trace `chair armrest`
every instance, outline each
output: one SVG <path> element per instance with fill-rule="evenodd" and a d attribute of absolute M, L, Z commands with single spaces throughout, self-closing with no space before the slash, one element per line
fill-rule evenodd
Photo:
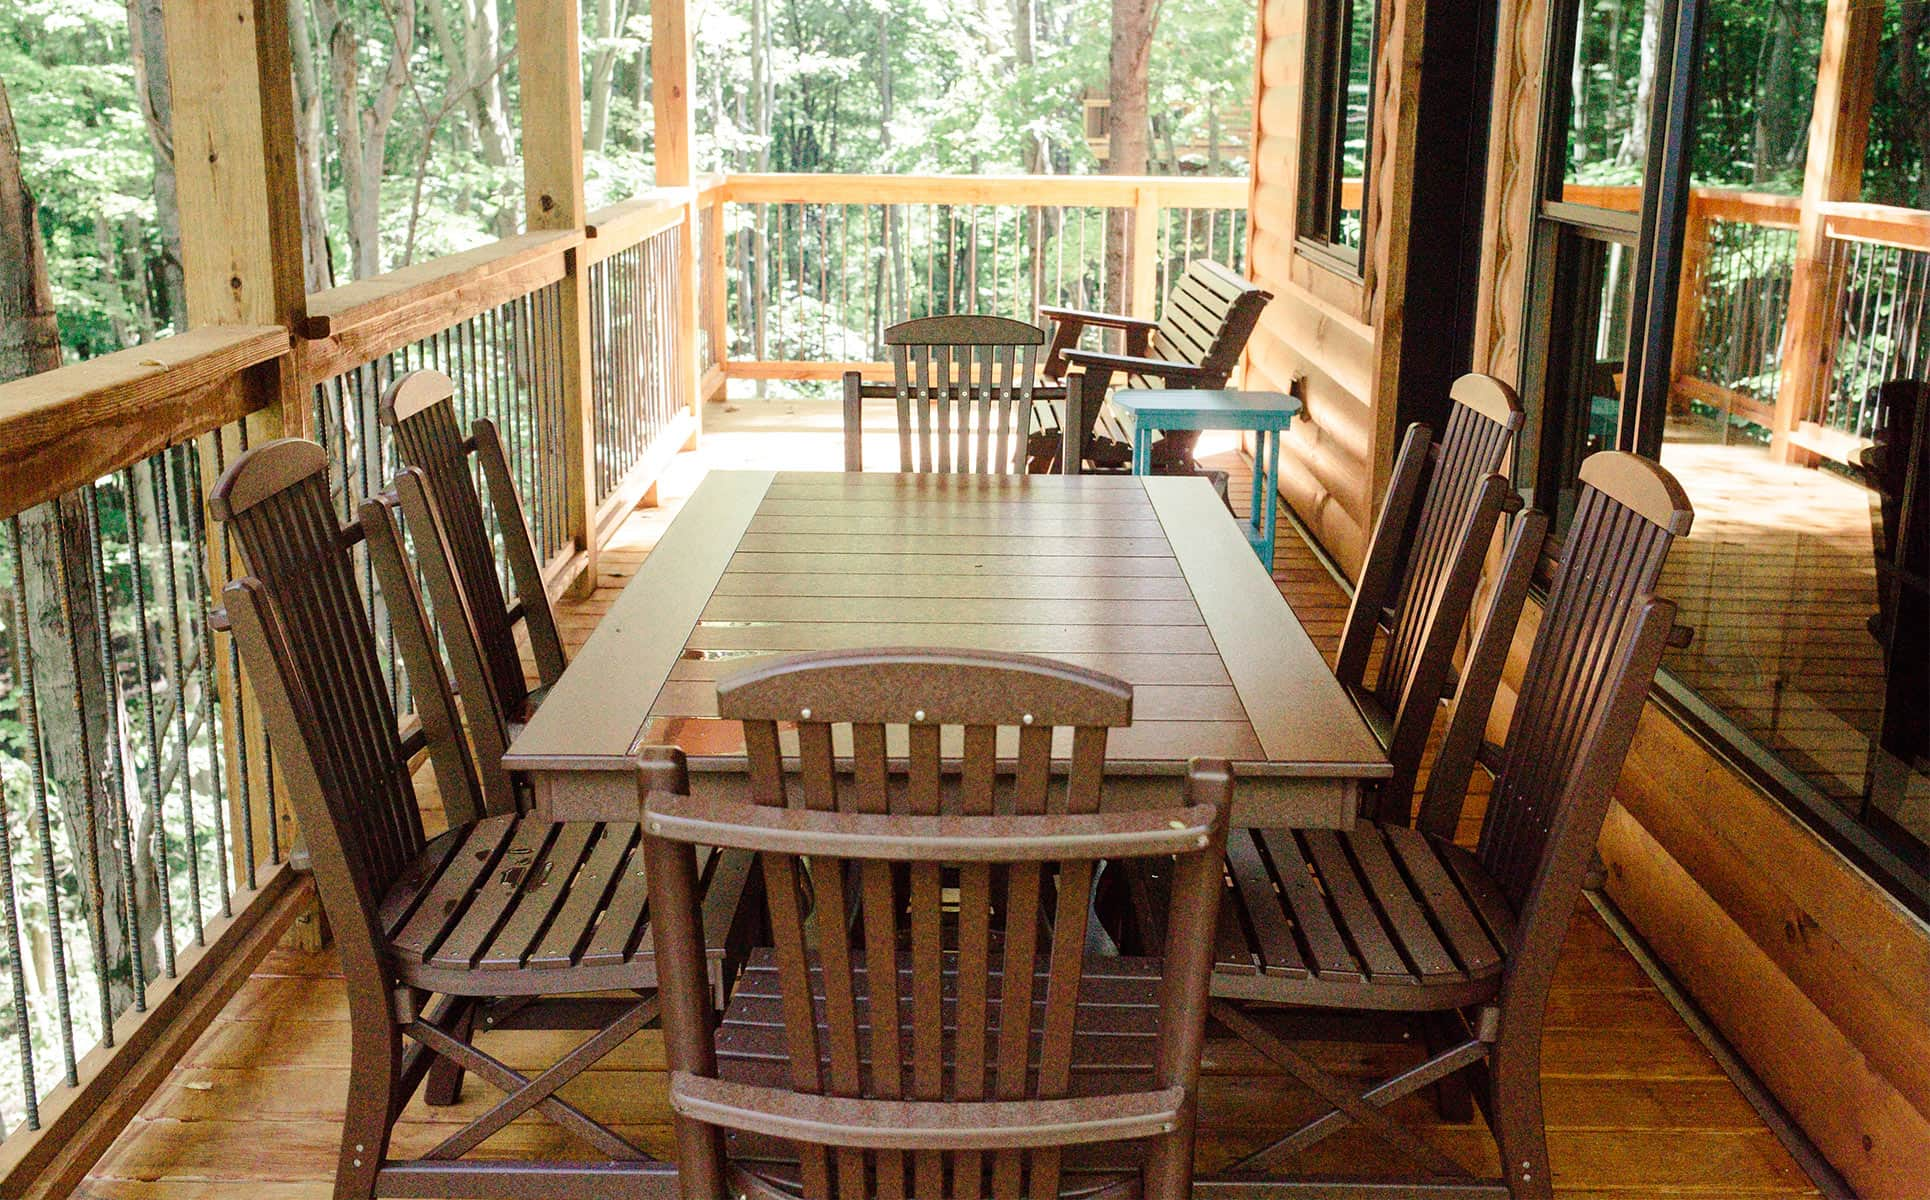
<path fill-rule="evenodd" d="M 1151 330 L 1157 327 L 1157 322 L 1119 314 L 1111 314 L 1054 306 L 1040 305 L 1037 311 L 1040 315 L 1059 321 L 1110 328 Z"/>
<path fill-rule="evenodd" d="M 1104 352 L 1081 350 L 1067 350 L 1064 356 L 1069 363 L 1092 369 L 1156 376 L 1170 383 L 1204 383 L 1210 380 L 1217 382 L 1215 373 L 1198 365 L 1161 359 L 1109 354 Z"/>

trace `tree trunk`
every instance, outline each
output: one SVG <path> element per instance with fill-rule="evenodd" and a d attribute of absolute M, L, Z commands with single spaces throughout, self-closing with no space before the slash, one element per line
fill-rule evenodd
<path fill-rule="evenodd" d="M 588 83 L 589 111 L 585 131 L 585 150 L 602 152 L 607 142 L 608 120 L 615 77 L 617 50 L 613 40 L 627 22 L 629 6 L 625 0 L 596 0 L 594 12 L 594 36 L 597 42 Z"/>
<path fill-rule="evenodd" d="M 1149 125 L 1148 102 L 1150 49 L 1158 18 L 1159 0 L 1113 0 L 1109 80 L 1109 139 L 1108 174 L 1127 176 L 1147 174 L 1149 163 Z M 1129 304 L 1129 282 L 1132 277 L 1130 213 L 1114 210 L 1107 224 L 1105 253 L 1107 301 L 1115 311 L 1125 312 Z"/>
<path fill-rule="evenodd" d="M 1919 162 L 1930 164 L 1930 80 L 1926 80 L 1921 48 L 1930 40 L 1930 0 L 1901 0 L 1896 42 L 1899 83 L 1907 125 Z M 1914 204 L 1918 208 L 1930 208 L 1930 168 L 1918 174 Z"/>
<path fill-rule="evenodd" d="M 115 853 L 117 821 L 126 819 L 124 807 L 107 791 L 102 768 L 117 730 L 107 685 L 98 666 L 101 631 L 95 623 L 89 525 L 91 493 L 83 488 L 19 514 L 22 552 L 19 583 L 28 614 L 23 632 L 33 653 L 46 776 L 58 794 L 69 851 L 80 877 L 89 918 L 84 922 L 96 961 L 104 967 L 108 982 L 106 1001 L 118 1013 L 133 1001 L 131 955 L 120 916 L 128 911 L 125 882 Z M 4 83 L 0 83 L 0 382 L 59 368 L 61 348 L 35 203 L 22 177 L 19 144 Z"/>
<path fill-rule="evenodd" d="M 1649 145 L 1651 108 L 1660 65 L 1660 46 L 1661 26 L 1666 14 L 1663 0 L 1644 0 L 1636 93 L 1630 121 L 1616 156 L 1617 165 L 1642 167 L 1646 163 Z"/>
<path fill-rule="evenodd" d="M 181 332 L 187 328 L 185 289 L 181 255 L 181 235 L 171 125 L 171 87 L 165 37 L 162 0 L 127 0 L 131 54 L 136 90 L 152 148 L 157 222 L 161 236 L 160 290 L 162 294 L 161 311 L 171 332 Z"/>
<path fill-rule="evenodd" d="M 312 293 L 334 286 L 334 268 L 325 208 L 325 191 L 320 167 L 324 133 L 322 99 L 313 36 L 304 0 L 288 0 L 294 83 L 295 131 L 305 288 Z"/>
<path fill-rule="evenodd" d="M 398 0 L 389 11 L 392 42 L 380 85 L 365 112 L 360 99 L 358 31 L 342 17 L 337 0 L 314 0 L 315 10 L 329 48 L 332 85 L 337 115 L 336 127 L 346 202 L 352 275 L 360 280 L 383 271 L 381 239 L 381 189 L 387 136 L 408 75 L 408 59 L 413 50 L 416 19 L 415 0 Z M 484 0 L 477 8 L 488 10 L 493 24 L 493 0 Z"/>

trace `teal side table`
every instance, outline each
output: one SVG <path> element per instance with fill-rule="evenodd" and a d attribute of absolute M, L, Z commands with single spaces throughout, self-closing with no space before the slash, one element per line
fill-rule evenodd
<path fill-rule="evenodd" d="M 1150 474 L 1152 435 L 1160 431 L 1239 431 L 1255 433 L 1252 515 L 1243 530 L 1266 570 L 1272 571 L 1275 543 L 1279 438 L 1302 408 L 1300 400 L 1278 392 L 1194 389 L 1122 389 L 1112 394 L 1110 402 L 1132 436 L 1132 471 L 1136 474 Z"/>

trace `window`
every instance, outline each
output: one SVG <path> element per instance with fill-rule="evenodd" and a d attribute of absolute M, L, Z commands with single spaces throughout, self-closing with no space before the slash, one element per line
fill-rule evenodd
<path fill-rule="evenodd" d="M 1537 505 L 1564 519 L 1581 458 L 1610 445 L 1658 457 L 1682 482 L 1698 509 L 1694 531 L 1674 550 L 1662 586 L 1695 636 L 1664 659 L 1659 689 L 1769 789 L 1919 911 L 1930 912 L 1930 648 L 1930 248 L 1919 234 L 1930 200 L 1923 148 L 1930 144 L 1930 41 L 1916 5 L 1880 0 L 1884 17 L 1830 30 L 1826 0 L 1682 0 L 1559 0 L 1550 35 L 1541 183 L 1522 370 L 1529 419 L 1516 474 Z M 1829 148 L 1809 146 L 1818 97 L 1849 118 Z M 1833 79 L 1822 48 L 1830 37 L 1876 39 L 1838 54 L 1872 66 Z"/>
<path fill-rule="evenodd" d="M 1372 100 L 1376 37 L 1374 0 L 1318 0 L 1309 6 L 1298 234 L 1304 246 L 1348 273 L 1359 274 L 1372 119 Z"/>

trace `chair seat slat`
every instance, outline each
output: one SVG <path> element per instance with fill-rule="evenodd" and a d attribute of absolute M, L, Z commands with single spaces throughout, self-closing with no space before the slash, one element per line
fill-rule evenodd
<path fill-rule="evenodd" d="M 602 912 L 636 849 L 637 825 L 630 823 L 605 824 L 571 884 L 568 896 L 529 957 L 528 966 L 555 970 L 575 965 L 593 930 L 598 914 Z"/>
<path fill-rule="evenodd" d="M 427 896 L 416 906 L 416 912 L 392 942 L 393 949 L 416 962 L 425 962 L 430 952 L 439 946 L 456 920 L 461 917 L 475 885 L 494 865 L 516 830 L 515 818 L 503 815 L 478 822 L 465 834 L 461 850 L 437 879 Z"/>

